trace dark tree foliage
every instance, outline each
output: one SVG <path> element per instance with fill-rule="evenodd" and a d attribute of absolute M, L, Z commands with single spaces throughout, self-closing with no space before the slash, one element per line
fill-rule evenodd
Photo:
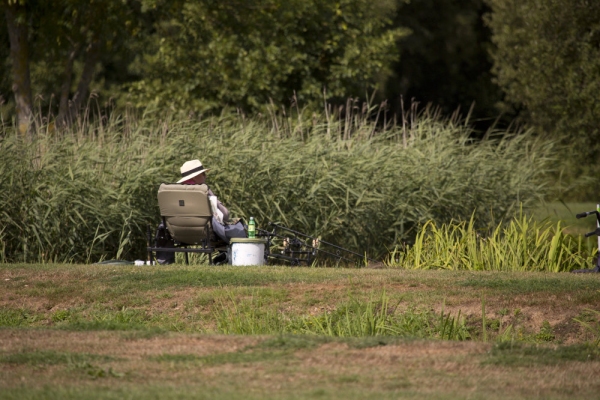
<path fill-rule="evenodd" d="M 494 61 L 493 71 L 498 83 L 506 94 L 505 107 L 517 107 L 522 109 L 521 118 L 535 128 L 540 133 L 548 134 L 562 141 L 561 163 L 565 165 L 563 176 L 569 182 L 577 184 L 580 177 L 597 176 L 600 171 L 600 41 L 600 2 L 593 0 L 486 0 L 492 8 L 487 20 L 493 33 Z M 590 195 L 590 200 L 597 200 L 596 178 L 592 185 L 580 187 L 565 193 L 566 197 Z"/>
<path fill-rule="evenodd" d="M 386 87 L 386 95 L 391 102 L 393 110 L 400 111 L 400 95 L 406 105 L 413 99 L 423 105 L 430 103 L 440 108 L 443 113 L 449 114 L 457 110 L 464 116 L 473 105 L 472 122 L 478 122 L 482 129 L 490 125 L 498 114 L 496 104 L 501 98 L 501 90 L 492 82 L 491 67 L 491 59 L 488 53 L 491 33 L 483 23 L 482 16 L 489 10 L 482 0 L 413 0 L 406 4 L 401 0 L 394 25 L 408 27 L 411 31 L 411 35 L 400 40 L 396 47 L 401 57 L 394 67 L 394 75 Z"/>
<path fill-rule="evenodd" d="M 27 31 L 29 54 L 27 62 L 36 111 L 56 116 L 56 123 L 68 123 L 87 107 L 91 94 L 97 103 L 115 98 L 117 104 L 145 108 L 151 104 L 164 110 L 201 113 L 231 106 L 249 112 L 259 110 L 266 104 L 288 105 L 292 102 L 308 105 L 322 106 L 323 99 L 363 96 L 383 84 L 390 72 L 389 65 L 399 56 L 394 50 L 395 41 L 406 34 L 406 30 L 391 26 L 396 6 L 395 0 L 345 0 L 338 2 L 323 0 L 259 0 L 251 2 L 243 0 L 128 0 L 109 2 L 94 0 L 0 0 L 0 4 L 11 4 L 23 12 L 18 21 Z M 12 63 L 5 29 L 0 36 L 3 78 L 0 84 L 2 98 L 12 101 L 0 108 L 3 115 L 14 115 L 14 94 L 9 92 L 17 77 L 8 68 Z"/>
<path fill-rule="evenodd" d="M 363 96 L 383 82 L 388 73 L 390 63 L 397 58 L 393 43 L 407 32 L 400 28 L 392 28 L 390 17 L 394 12 L 394 2 L 387 0 L 347 0 L 336 2 L 325 0 L 259 0 L 251 2 L 240 0 L 217 1 L 211 0 L 190 1 L 186 0 L 147 0 L 142 3 L 153 24 L 145 39 L 145 46 L 132 68 L 141 78 L 128 85 L 130 100 L 136 106 L 152 105 L 165 109 L 200 113 L 217 110 L 226 106 L 234 107 L 247 112 L 260 110 L 267 104 L 288 105 L 292 102 L 322 107 L 323 98 L 355 96 Z"/>
<path fill-rule="evenodd" d="M 133 44 L 141 32 L 142 16 L 139 4 L 135 1 L 118 1 L 110 2 L 83 0 L 0 0 L 0 4 L 18 4 L 21 12 L 17 20 L 27 28 L 28 58 L 26 62 L 30 71 L 31 89 L 33 100 L 32 106 L 37 114 L 56 116 L 56 123 L 68 123 L 89 105 L 90 98 L 100 93 L 106 99 L 119 96 L 122 92 L 120 86 L 133 78 L 126 71 L 133 58 Z M 15 57 L 8 54 L 7 27 L 6 22 L 0 36 L 0 56 L 2 60 L 0 86 L 0 94 L 6 103 L 0 107 L 4 118 L 14 116 L 14 97 L 12 90 L 17 74 L 9 68 L 14 65 Z"/>

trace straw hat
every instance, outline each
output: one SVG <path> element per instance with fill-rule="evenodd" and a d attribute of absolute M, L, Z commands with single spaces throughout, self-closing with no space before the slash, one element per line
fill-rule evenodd
<path fill-rule="evenodd" d="M 196 159 L 197 160 L 193 160 L 185 162 L 180 169 L 182 177 L 177 183 L 181 183 L 185 181 L 189 180 L 209 170 L 209 169 L 205 168 L 200 161 Z"/>

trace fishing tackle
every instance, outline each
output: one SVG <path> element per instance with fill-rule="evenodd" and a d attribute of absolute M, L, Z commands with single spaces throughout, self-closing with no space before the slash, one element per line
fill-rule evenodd
<path fill-rule="evenodd" d="M 596 273 L 600 273 L 600 204 L 597 204 L 597 209 L 594 211 L 590 211 L 576 214 L 576 218 L 579 219 L 584 218 L 590 215 L 596 215 L 596 228 L 594 231 L 586 233 L 585 236 L 586 238 L 594 235 L 598 236 L 598 248 L 597 259 L 595 268 L 583 269 L 575 270 L 571 272 L 576 273 L 590 273 L 594 272 Z"/>

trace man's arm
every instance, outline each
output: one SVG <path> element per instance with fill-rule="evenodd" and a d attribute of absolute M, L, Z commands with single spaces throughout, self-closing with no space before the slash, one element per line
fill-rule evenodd
<path fill-rule="evenodd" d="M 228 222 L 229 220 L 229 211 L 223 204 L 219 199 L 217 205 L 217 206 L 219 210 L 223 213 L 223 222 Z M 208 191 L 208 195 L 211 196 L 215 196 L 211 189 L 209 187 Z"/>

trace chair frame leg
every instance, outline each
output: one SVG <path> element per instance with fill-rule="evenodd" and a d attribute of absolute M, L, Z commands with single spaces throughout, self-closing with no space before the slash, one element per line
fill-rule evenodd
<path fill-rule="evenodd" d="M 189 266 L 189 252 L 208 254 L 209 261 L 209 265 L 214 265 L 213 257 L 212 253 L 216 250 L 210 245 L 209 238 L 209 232 L 210 234 L 209 226 L 205 226 L 205 238 L 202 242 L 202 248 L 198 249 L 189 249 L 186 244 L 182 247 L 171 247 L 167 248 L 157 247 L 156 239 L 152 236 L 152 232 L 150 224 L 147 224 L 147 249 L 148 259 L 154 263 L 155 257 L 155 252 L 173 252 L 171 253 L 184 252 L 185 264 Z M 163 225 L 166 226 L 166 221 L 163 216 Z"/>

